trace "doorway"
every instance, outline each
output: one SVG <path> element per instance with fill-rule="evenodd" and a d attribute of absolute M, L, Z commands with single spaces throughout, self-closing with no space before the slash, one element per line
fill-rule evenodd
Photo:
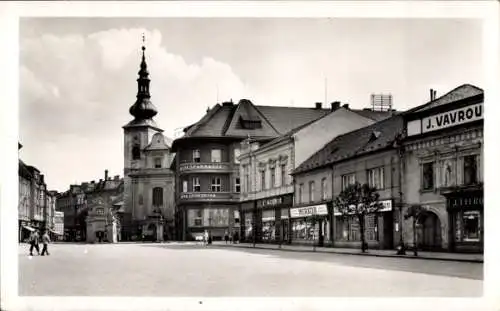
<path fill-rule="evenodd" d="M 442 249 L 441 236 L 441 224 L 439 219 L 437 215 L 433 212 L 427 211 L 420 217 L 419 221 L 419 225 L 417 231 L 417 239 L 419 247 L 423 250 L 438 250 Z"/>

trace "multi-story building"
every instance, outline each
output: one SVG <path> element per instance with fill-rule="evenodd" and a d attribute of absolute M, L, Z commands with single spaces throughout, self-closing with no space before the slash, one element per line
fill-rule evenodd
<path fill-rule="evenodd" d="M 431 90 L 431 102 L 410 110 L 405 115 L 407 133 L 404 143 L 405 150 L 404 199 L 407 204 L 416 204 L 424 207 L 424 213 L 420 216 L 417 231 L 417 242 L 420 248 L 440 250 L 476 252 L 483 252 L 484 230 L 483 181 L 484 162 L 483 109 L 484 93 L 481 89 L 471 85 L 465 84 L 436 99 L 435 92 Z M 404 223 L 405 241 L 413 243 L 413 230 L 410 223 Z"/>
<path fill-rule="evenodd" d="M 54 226 L 53 230 L 54 234 L 53 239 L 54 241 L 59 240 L 63 240 L 64 236 L 64 213 L 60 211 L 55 211 L 54 214 Z"/>
<path fill-rule="evenodd" d="M 403 129 L 403 119 L 399 113 L 391 117 L 373 124 L 339 136 L 334 139 L 298 167 L 293 174 L 295 181 L 295 194 L 294 207 L 291 212 L 292 223 L 291 227 L 292 241 L 298 243 L 323 241 L 327 244 L 339 247 L 360 247 L 359 223 L 356 217 L 344 217 L 334 209 L 333 202 L 336 196 L 351 183 L 357 182 L 375 187 L 380 196 L 379 201 L 383 206 L 377 214 L 367 215 L 365 219 L 365 237 L 369 247 L 376 248 L 393 248 L 396 242 L 400 242 L 397 238 L 399 229 L 393 225 L 399 215 L 394 206 L 400 206 L 401 199 L 400 192 L 400 154 L 398 145 Z M 320 215 L 320 222 L 311 221 L 311 215 Z"/>
<path fill-rule="evenodd" d="M 254 105 L 250 100 L 242 99 L 236 105 L 232 101 L 216 105 L 207 111 L 206 115 L 199 121 L 184 129 L 184 136 L 175 140 L 172 146 L 172 151 L 176 152 L 175 162 L 172 166 L 176 174 L 176 217 L 179 234 L 178 238 L 183 240 L 190 239 L 208 229 L 214 239 L 221 239 L 226 232 L 230 234 L 240 230 L 240 217 L 239 213 L 241 181 L 240 176 L 239 159 L 241 148 L 240 143 L 249 137 L 254 141 L 262 143 L 278 137 L 297 127 L 317 119 L 329 113 L 331 109 L 323 109 L 319 106 L 308 108 L 261 106 Z"/>
<path fill-rule="evenodd" d="M 124 189 L 123 185 L 125 181 L 117 175 L 112 178 L 108 174 L 108 170 L 105 169 L 104 178 L 97 181 L 84 182 L 78 185 L 70 185 L 70 189 L 63 193 L 59 194 L 56 203 L 56 210 L 63 212 L 64 220 L 64 239 L 67 241 L 85 241 L 89 242 L 102 241 L 114 241 L 118 235 L 117 231 L 119 226 L 110 203 L 116 197 L 123 194 Z M 115 230 L 109 229 L 115 227 Z"/>
<path fill-rule="evenodd" d="M 51 229 L 53 211 L 55 207 L 53 198 L 56 192 L 47 190 L 47 186 L 44 180 L 44 175 L 35 167 L 27 165 L 19 159 L 19 197 L 18 212 L 19 230 L 18 235 L 19 241 L 25 241 L 31 231 L 38 230 L 41 232 Z M 18 148 L 19 150 L 23 147 L 19 142 Z"/>
<path fill-rule="evenodd" d="M 331 108 L 332 112 L 318 119 L 300 126 L 281 136 L 267 143 L 251 142 L 247 139 L 243 142 L 240 160 L 240 176 L 242 176 L 242 189 L 240 198 L 241 204 L 242 240 L 253 240 L 269 242 L 276 241 L 289 241 L 292 236 L 288 234 L 289 230 L 289 213 L 292 206 L 294 189 L 290 173 L 299 165 L 337 135 L 363 127 L 390 116 L 390 111 L 355 110 L 349 109 L 347 104 L 340 108 L 340 102 L 333 102 Z"/>
<path fill-rule="evenodd" d="M 159 128 L 153 118 L 158 113 L 156 108 L 151 102 L 149 74 L 145 58 L 145 47 L 142 46 L 142 59 L 139 72 L 137 98 L 136 102 L 130 107 L 129 112 L 135 118 L 124 126 L 124 196 L 123 213 L 121 213 L 122 225 L 122 239 L 131 240 L 149 237 L 154 240 L 160 241 L 165 238 L 169 239 L 173 238 L 175 201 L 174 184 L 174 174 L 170 168 L 174 156 L 170 151 L 170 140 L 162 134 L 163 130 Z"/>

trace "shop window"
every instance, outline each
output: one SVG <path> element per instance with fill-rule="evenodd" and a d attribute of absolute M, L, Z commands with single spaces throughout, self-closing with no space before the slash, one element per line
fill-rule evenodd
<path fill-rule="evenodd" d="M 132 158 L 133 160 L 137 160 L 140 159 L 140 147 L 138 145 L 134 145 L 136 146 L 133 146 L 132 151 Z"/>
<path fill-rule="evenodd" d="M 476 184 L 477 182 L 477 156 L 475 155 L 471 155 L 469 156 L 465 156 L 464 159 L 464 183 L 465 185 L 469 185 Z"/>
<path fill-rule="evenodd" d="M 239 164 L 240 162 L 238 158 L 240 157 L 241 153 L 241 152 L 240 148 L 235 148 L 234 151 L 234 163 Z"/>
<path fill-rule="evenodd" d="M 327 183 L 326 178 L 323 178 L 321 181 L 321 201 L 326 200 L 327 196 Z"/>
<path fill-rule="evenodd" d="M 286 169 L 286 164 L 281 164 L 281 186 L 285 186 L 286 184 L 286 174 L 287 176 Z"/>
<path fill-rule="evenodd" d="M 240 193 L 241 190 L 240 179 L 241 178 L 237 177 L 235 179 L 235 191 L 236 193 Z"/>
<path fill-rule="evenodd" d="M 383 166 L 378 168 L 370 169 L 367 172 L 367 177 L 368 183 L 370 187 L 374 187 L 376 189 L 384 189 L 384 170 Z"/>
<path fill-rule="evenodd" d="M 366 241 L 378 241 L 378 229 L 377 218 L 375 214 L 370 214 L 365 217 L 365 235 Z"/>
<path fill-rule="evenodd" d="M 154 189 L 153 187 L 153 206 L 159 206 L 163 205 L 163 188 L 159 187 L 155 187 Z"/>
<path fill-rule="evenodd" d="M 309 202 L 314 202 L 315 183 L 314 181 L 310 181 L 309 184 Z"/>
<path fill-rule="evenodd" d="M 221 178 L 217 177 L 212 177 L 211 182 L 211 191 L 214 192 L 221 192 Z"/>
<path fill-rule="evenodd" d="M 354 184 L 355 182 L 355 174 L 345 174 L 347 175 L 342 175 L 342 190 L 344 190 L 350 185 Z"/>
<path fill-rule="evenodd" d="M 480 241 L 480 211 L 464 211 L 462 216 L 463 230 L 463 241 Z"/>
<path fill-rule="evenodd" d="M 196 149 L 194 150 L 193 151 L 193 162 L 198 163 L 201 161 L 200 152 L 200 150 Z"/>
<path fill-rule="evenodd" d="M 193 188 L 193 192 L 200 192 L 201 190 L 200 181 L 199 177 L 193 177 L 193 182 L 192 186 Z"/>
<path fill-rule="evenodd" d="M 155 158 L 154 161 L 154 167 L 156 168 L 160 168 L 162 167 L 161 162 L 161 158 Z"/>
<path fill-rule="evenodd" d="M 422 190 L 430 190 L 434 188 L 434 163 L 432 162 L 427 162 L 429 163 L 424 163 L 422 166 Z"/>
<path fill-rule="evenodd" d="M 221 149 L 212 149 L 211 152 L 211 162 L 216 163 L 220 163 L 221 161 Z"/>
<path fill-rule="evenodd" d="M 240 222 L 240 214 L 238 210 L 234 210 L 233 213 L 234 218 L 234 222 L 235 224 L 239 224 Z"/>

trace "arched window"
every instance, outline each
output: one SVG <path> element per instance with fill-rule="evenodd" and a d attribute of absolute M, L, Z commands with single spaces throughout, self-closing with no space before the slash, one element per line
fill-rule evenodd
<path fill-rule="evenodd" d="M 154 187 L 156 188 L 153 188 L 153 206 L 159 206 L 163 205 L 163 188 L 158 187 Z"/>
<path fill-rule="evenodd" d="M 132 159 L 135 160 L 140 159 L 140 147 L 137 145 L 135 145 L 132 149 Z"/>

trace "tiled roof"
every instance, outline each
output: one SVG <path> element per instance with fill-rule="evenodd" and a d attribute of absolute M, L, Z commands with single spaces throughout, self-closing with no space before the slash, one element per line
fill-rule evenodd
<path fill-rule="evenodd" d="M 391 117 L 368 126 L 339 136 L 325 145 L 322 149 L 317 152 L 301 164 L 298 168 L 294 170 L 293 174 L 297 174 L 337 162 L 354 156 L 358 156 L 366 153 L 375 151 L 392 145 L 397 136 L 402 132 L 404 124 L 401 114 L 396 114 Z"/>
<path fill-rule="evenodd" d="M 472 97 L 477 95 L 484 94 L 482 89 L 470 84 L 464 84 L 454 89 L 440 97 L 432 101 L 420 106 L 414 108 L 407 111 L 406 114 L 411 113 L 424 111 L 440 106 L 455 102 L 464 99 Z"/>
<path fill-rule="evenodd" d="M 23 177 L 27 179 L 31 179 L 33 176 L 25 163 L 21 160 L 19 160 L 19 176 Z"/>
<path fill-rule="evenodd" d="M 341 109 L 347 109 L 342 107 L 332 112 L 328 113 L 316 119 L 314 119 L 293 129 L 277 138 L 272 140 L 260 147 L 268 147 L 288 139 L 289 138 L 302 129 L 315 122 L 332 113 Z M 353 109 L 349 109 L 349 111 L 352 111 L 366 118 L 371 119 L 375 121 L 379 121 L 387 118 L 391 116 L 391 112 L 385 111 L 358 110 Z"/>

